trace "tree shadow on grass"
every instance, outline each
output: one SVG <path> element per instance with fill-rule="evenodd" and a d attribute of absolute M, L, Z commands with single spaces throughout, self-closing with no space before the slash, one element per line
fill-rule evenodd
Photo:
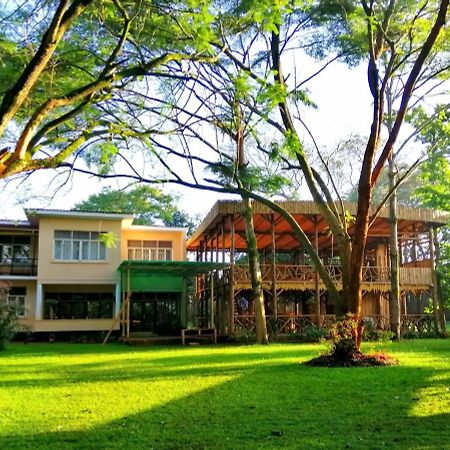
<path fill-rule="evenodd" d="M 87 430 L 50 432 L 38 430 L 24 435 L 13 434 L 0 437 L 0 448 L 10 449 L 43 448 L 53 449 L 144 448 L 169 449 L 304 448 L 363 448 L 370 449 L 393 448 L 450 448 L 450 434 L 446 431 L 450 422 L 449 406 L 442 412 L 425 415 L 421 411 L 424 390 L 441 389 L 446 382 L 448 388 L 448 371 L 421 367 L 392 367 L 333 369 L 304 367 L 297 363 L 287 363 L 283 360 L 301 352 L 301 345 L 284 351 L 268 353 L 255 351 L 245 357 L 245 365 L 240 354 L 225 354 L 219 366 L 218 355 L 200 354 L 173 357 L 171 370 L 166 357 L 152 359 L 138 370 L 119 367 L 119 380 L 134 379 L 147 380 L 149 389 L 141 393 L 142 404 L 130 405 L 129 414 L 101 423 L 92 423 Z M 152 394 L 153 380 L 168 378 L 183 380 L 188 387 L 191 383 L 205 384 L 205 388 L 192 389 L 183 395 L 152 408 L 145 408 L 146 401 Z M 96 384 L 104 380 L 105 363 L 99 363 L 88 370 L 79 382 Z M 127 397 L 127 385 L 118 382 L 116 396 Z M 116 401 L 114 396 L 104 403 L 113 410 Z M 442 400 L 450 402 L 450 393 Z M 37 383 L 44 384 L 46 380 L 37 380 Z M 140 412 L 132 413 L 141 405 Z"/>

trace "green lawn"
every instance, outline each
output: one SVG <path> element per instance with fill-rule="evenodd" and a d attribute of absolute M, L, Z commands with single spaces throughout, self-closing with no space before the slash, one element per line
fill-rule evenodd
<path fill-rule="evenodd" d="M 0 355 L 0 449 L 102 449 L 107 448 L 156 449 L 323 448 L 328 449 L 365 448 L 450 449 L 450 340 L 418 340 L 386 345 L 388 351 L 400 360 L 400 366 L 392 367 L 338 369 L 304 367 L 300 362 L 317 355 L 324 346 L 304 344 L 271 345 L 267 347 L 248 346 L 152 347 L 128 347 L 112 344 L 105 347 L 93 344 L 14 344 Z"/>

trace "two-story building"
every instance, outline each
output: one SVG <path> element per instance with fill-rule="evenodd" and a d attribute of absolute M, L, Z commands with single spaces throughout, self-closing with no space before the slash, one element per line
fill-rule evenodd
<path fill-rule="evenodd" d="M 23 222 L 0 221 L 0 281 L 9 285 L 8 302 L 16 305 L 21 322 L 33 332 L 90 332 L 122 329 L 122 336 L 129 337 L 131 332 L 148 332 L 174 335 L 187 326 L 217 328 L 221 334 L 233 334 L 241 329 L 251 331 L 254 327 L 254 312 L 250 291 L 251 283 L 246 258 L 247 247 L 242 202 L 222 201 L 216 204 L 187 242 L 185 228 L 135 226 L 131 215 L 121 214 L 37 209 L 26 211 L 28 220 Z M 334 318 L 334 306 L 328 297 L 324 284 L 286 220 L 257 202 L 254 206 L 254 222 L 261 262 L 263 287 L 268 317 L 280 333 L 294 331 L 306 320 L 323 323 Z M 404 324 L 418 326 L 423 319 L 423 305 L 431 299 L 436 300 L 434 264 L 436 229 L 449 221 L 448 215 L 439 211 L 399 208 L 398 217 L 400 260 L 401 311 Z M 363 314 L 376 322 L 379 327 L 386 328 L 389 322 L 390 269 L 389 264 L 389 216 L 387 210 L 382 210 L 369 229 L 363 274 Z M 333 237 L 318 209 L 312 202 L 284 202 L 283 206 L 289 211 L 315 246 L 328 271 L 339 289 L 342 284 L 339 257 Z M 187 261 L 187 250 L 196 254 L 196 261 Z M 355 205 L 347 204 L 345 208 L 352 213 Z"/>
<path fill-rule="evenodd" d="M 101 213 L 36 209 L 26 211 L 28 221 L 0 221 L 0 280 L 9 285 L 8 302 L 16 305 L 20 321 L 33 332 L 103 331 L 112 328 L 119 329 L 120 321 L 113 322 L 120 310 L 124 295 L 123 277 L 120 268 L 123 261 L 181 262 L 186 260 L 186 228 L 176 228 L 140 226 L 133 225 L 133 216 L 125 214 Z M 180 273 L 171 274 L 169 282 L 165 281 L 167 274 L 161 271 L 155 276 L 149 276 L 135 288 L 130 303 L 129 321 L 132 329 L 167 332 L 181 327 L 181 318 L 183 283 Z"/>

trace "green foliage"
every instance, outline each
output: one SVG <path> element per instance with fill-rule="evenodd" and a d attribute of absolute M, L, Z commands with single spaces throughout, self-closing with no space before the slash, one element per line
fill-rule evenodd
<path fill-rule="evenodd" d="M 19 323 L 18 322 L 16 309 L 12 305 L 8 305 L 7 302 L 8 288 L 4 286 L 0 286 L 0 351 L 6 350 L 6 345 L 15 335 L 20 329 Z"/>
<path fill-rule="evenodd" d="M 330 328 L 330 334 L 331 346 L 330 353 L 338 360 L 351 360 L 353 355 L 358 352 L 356 341 L 358 322 L 350 312 L 341 320 L 336 321 Z"/>
<path fill-rule="evenodd" d="M 102 232 L 104 233 L 100 233 L 99 238 L 100 241 L 104 243 L 104 245 L 108 248 L 116 248 L 117 246 L 118 237 L 115 233 L 111 232 Z"/>
<path fill-rule="evenodd" d="M 115 212 L 126 213 L 135 215 L 135 224 L 148 225 L 162 224 L 167 226 L 182 227 L 187 227 L 191 233 L 195 225 L 194 220 L 186 213 L 178 209 L 177 200 L 172 195 L 163 193 L 160 189 L 145 185 L 140 185 L 127 190 L 113 190 L 105 188 L 98 194 L 93 194 L 86 200 L 75 205 L 74 209 L 85 211 L 106 212 Z M 106 235 L 104 238 L 109 239 Z"/>
<path fill-rule="evenodd" d="M 386 342 L 391 341 L 395 334 L 389 330 L 382 330 L 378 328 L 376 322 L 369 319 L 364 321 L 363 340 L 367 341 Z"/>
<path fill-rule="evenodd" d="M 427 159 L 419 168 L 419 183 L 414 192 L 414 197 L 422 207 L 432 208 L 450 212 L 450 109 L 449 105 L 437 105 L 432 112 L 428 112 L 422 108 L 415 108 L 409 115 L 408 121 L 419 130 L 416 138 L 425 148 L 427 152 Z M 440 251 L 437 263 L 437 271 L 444 303 L 450 309 L 450 227 L 440 227 L 439 232 Z"/>
<path fill-rule="evenodd" d="M 298 330 L 295 334 L 301 341 L 306 342 L 321 342 L 329 336 L 329 330 L 306 319 L 302 319 L 300 326 Z"/>
<path fill-rule="evenodd" d="M 291 185 L 291 181 L 285 176 L 271 172 L 268 168 L 248 165 L 240 169 L 238 174 L 234 163 L 224 163 L 218 164 L 211 164 L 209 168 L 218 178 L 222 184 L 232 186 L 238 177 L 239 179 L 239 184 L 247 190 L 272 195 L 279 194 L 283 188 Z"/>
<path fill-rule="evenodd" d="M 450 211 L 450 165 L 447 157 L 435 155 L 421 166 L 420 175 L 422 183 L 422 186 L 416 189 L 416 196 L 422 206 L 432 208 Z"/>

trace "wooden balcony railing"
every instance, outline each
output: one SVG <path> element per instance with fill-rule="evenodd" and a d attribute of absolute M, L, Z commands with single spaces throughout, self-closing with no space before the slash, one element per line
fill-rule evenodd
<path fill-rule="evenodd" d="M 316 272 L 314 266 L 306 265 L 299 265 L 277 264 L 275 267 L 275 281 L 280 283 L 293 282 L 309 282 L 313 283 L 316 278 Z M 431 268 L 421 267 L 402 267 L 399 272 L 401 284 L 410 285 L 428 286 L 432 285 L 432 272 Z M 374 267 L 368 266 L 363 268 L 363 282 L 384 283 L 388 284 L 390 281 L 390 270 L 386 267 Z M 250 278 L 248 265 L 236 264 L 234 267 L 234 279 L 235 283 L 250 283 Z M 325 266 L 333 281 L 338 282 L 342 280 L 342 274 L 341 267 L 336 265 Z M 263 281 L 270 282 L 273 280 L 273 269 L 272 265 L 262 264 L 261 270 Z"/>
<path fill-rule="evenodd" d="M 291 314 L 287 315 L 266 315 L 267 322 L 271 327 L 276 329 L 278 334 L 292 334 L 299 333 L 307 326 L 317 323 L 317 315 L 302 315 Z M 434 333 L 434 320 L 432 314 L 405 314 L 401 316 L 401 322 L 402 334 L 410 332 L 427 333 Z M 245 314 L 243 315 L 235 315 L 234 318 L 235 331 L 240 332 L 252 333 L 256 331 L 255 314 Z M 374 328 L 381 330 L 388 330 L 390 322 L 388 315 L 368 315 L 363 318 L 367 324 L 371 323 Z M 320 327 L 327 328 L 336 320 L 336 315 L 321 315 Z"/>

